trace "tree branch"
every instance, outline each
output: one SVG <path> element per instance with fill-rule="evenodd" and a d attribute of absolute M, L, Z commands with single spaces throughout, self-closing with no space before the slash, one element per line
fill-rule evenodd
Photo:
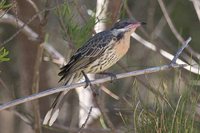
<path fill-rule="evenodd" d="M 78 83 L 66 86 L 62 86 L 54 88 L 49 89 L 45 91 L 43 91 L 39 93 L 28 96 L 21 98 L 5 103 L 0 106 L 0 111 L 17 105 L 27 102 L 44 97 L 52 94 L 67 90 L 71 90 L 78 87 L 84 86 L 87 84 L 84 82 L 80 82 L 82 83 Z M 133 71 L 125 73 L 118 74 L 116 75 L 116 79 L 120 79 L 129 77 L 133 76 L 137 76 L 147 74 L 158 72 L 171 69 L 172 68 L 176 68 L 185 67 L 188 65 L 186 64 L 174 64 L 172 65 L 166 65 L 154 67 L 141 70 Z M 108 82 L 112 80 L 110 77 L 106 77 L 104 78 L 103 78 L 91 81 L 91 84 L 100 84 L 106 82 Z"/>
<path fill-rule="evenodd" d="M 162 49 L 158 49 L 153 43 L 147 41 L 137 34 L 135 32 L 134 34 L 133 32 L 132 37 L 142 44 L 146 47 L 152 50 L 153 51 L 157 51 L 163 56 L 168 59 L 172 61 L 174 57 L 173 55 L 166 51 Z M 195 65 L 189 65 L 183 68 L 189 71 L 190 72 L 195 73 L 193 74 L 198 74 L 199 76 L 200 72 L 199 69 L 199 65 L 195 63 Z M 178 64 L 187 64 L 187 63 L 181 60 L 182 59 L 177 59 L 176 62 Z"/>
<path fill-rule="evenodd" d="M 196 0 L 191 0 L 192 3 L 193 1 L 193 5 L 197 14 L 197 16 L 200 22 L 200 1 Z"/>
<path fill-rule="evenodd" d="M 17 105 L 30 101 L 44 97 L 52 94 L 57 93 L 62 91 L 71 90 L 78 87 L 84 86 L 87 84 L 84 82 L 80 83 L 78 83 L 70 85 L 57 87 L 55 88 L 49 89 L 45 91 L 39 92 L 41 93 L 32 94 L 32 95 L 21 98 L 5 103 L 0 106 L 0 111 Z M 138 70 L 130 72 L 118 74 L 116 75 L 116 79 L 120 79 L 133 76 L 137 76 L 147 74 L 153 73 L 161 71 L 168 70 L 171 68 L 187 67 L 187 64 L 178 64 L 180 65 L 173 63 L 168 64 L 170 65 L 165 65 L 161 66 L 153 67 L 141 70 Z M 185 47 L 188 45 L 191 40 L 191 37 L 189 37 L 184 43 L 180 49 L 174 57 L 173 61 L 176 62 L 176 60 Z M 106 77 L 104 78 L 103 78 L 91 81 L 91 84 L 98 84 L 110 81 L 113 79 L 110 77 Z"/>
<path fill-rule="evenodd" d="M 183 45 L 184 41 L 183 37 L 179 34 L 174 25 L 168 13 L 164 3 L 163 0 L 158 0 L 158 2 L 165 18 L 173 34 L 174 34 L 178 41 L 182 43 Z M 189 46 L 186 50 L 191 54 L 197 58 L 198 59 L 200 59 L 200 54 L 196 52 L 190 47 Z"/>
<path fill-rule="evenodd" d="M 19 32 L 21 32 L 22 31 L 29 39 L 37 41 L 39 37 L 39 34 L 32 30 L 28 25 L 28 23 L 25 23 L 19 19 L 12 15 L 8 14 L 3 11 L 0 11 L 0 17 L 1 15 L 0 22 L 1 23 L 7 23 L 15 26 L 19 26 L 20 27 Z M 51 44 L 45 42 L 44 45 L 44 49 L 49 53 L 52 58 L 54 63 L 61 65 L 66 64 L 65 58 L 53 47 L 52 48 Z"/>
<path fill-rule="evenodd" d="M 189 37 L 185 42 L 184 41 L 182 46 L 178 51 L 171 62 L 171 64 L 175 64 L 176 62 L 176 61 L 182 52 L 188 45 L 188 44 L 191 40 L 193 38 Z"/>

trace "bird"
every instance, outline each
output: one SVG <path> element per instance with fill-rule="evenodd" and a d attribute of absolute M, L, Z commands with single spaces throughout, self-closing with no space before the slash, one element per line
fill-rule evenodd
<path fill-rule="evenodd" d="M 88 80 L 86 74 L 91 73 L 99 73 L 103 72 L 112 66 L 124 56 L 127 52 L 130 46 L 130 37 L 133 32 L 139 27 L 146 23 L 142 22 L 135 21 L 128 19 L 120 21 L 119 21 L 114 24 L 112 28 L 109 29 L 98 33 L 92 37 L 81 47 L 76 51 L 70 59 L 68 63 L 60 69 L 60 71 L 57 75 L 61 76 L 60 81 L 64 80 L 65 81 L 65 85 L 69 85 L 77 82 L 85 76 L 85 80 Z M 56 98 L 51 106 L 50 110 L 46 113 L 43 123 L 45 125 L 47 125 L 52 126 L 53 124 L 56 120 L 59 114 L 60 109 L 62 105 L 62 100 L 67 92 L 69 91 L 67 89 L 66 91 L 60 92 Z"/>

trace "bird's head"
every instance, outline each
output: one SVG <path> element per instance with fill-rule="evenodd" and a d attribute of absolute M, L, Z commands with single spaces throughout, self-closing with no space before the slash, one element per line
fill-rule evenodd
<path fill-rule="evenodd" d="M 134 32 L 138 27 L 141 27 L 139 26 L 146 24 L 143 22 L 139 22 L 131 20 L 123 20 L 121 21 L 120 21 L 114 24 L 114 26 L 110 29 L 115 33 L 117 34 L 124 33 L 122 34 L 126 33 L 130 34 Z"/>

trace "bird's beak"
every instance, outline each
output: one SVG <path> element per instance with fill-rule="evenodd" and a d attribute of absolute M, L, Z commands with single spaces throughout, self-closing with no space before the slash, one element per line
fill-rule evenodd
<path fill-rule="evenodd" d="M 147 24 L 144 22 L 135 22 L 131 24 L 126 28 L 131 29 L 135 29 L 141 26 Z"/>
<path fill-rule="evenodd" d="M 131 24 L 132 26 L 132 28 L 137 28 L 141 26 L 147 24 L 144 22 L 138 22 Z"/>

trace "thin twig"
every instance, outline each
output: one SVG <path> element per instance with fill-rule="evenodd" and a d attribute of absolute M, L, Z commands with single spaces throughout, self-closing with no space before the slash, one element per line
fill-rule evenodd
<path fill-rule="evenodd" d="M 4 88 L 9 91 L 10 90 L 4 81 L 0 78 L 0 83 L 2 86 Z"/>
<path fill-rule="evenodd" d="M 100 86 L 100 87 L 102 91 L 103 91 L 111 97 L 115 99 L 115 100 L 119 100 L 119 96 L 118 96 L 112 92 L 103 85 Z"/>
<path fill-rule="evenodd" d="M 123 5 L 124 3 L 124 7 L 126 11 L 126 13 L 127 13 L 129 18 L 135 20 L 137 20 L 132 16 L 134 16 L 131 11 L 127 4 L 127 2 L 128 1 L 124 0 Z M 145 37 L 149 38 L 149 34 L 147 33 L 143 27 L 141 27 L 137 30 L 140 30 L 143 34 Z"/>
<path fill-rule="evenodd" d="M 67 26 L 66 28 L 65 22 L 64 22 L 62 14 L 60 9 L 58 7 L 60 6 L 57 6 L 56 11 L 58 15 L 59 19 L 58 17 L 59 23 L 61 27 L 64 32 L 65 36 L 67 39 L 68 43 L 67 43 L 71 50 L 72 48 L 74 51 L 75 47 L 74 44 L 70 36 L 69 31 Z M 56 0 L 56 4 L 59 5 L 59 1 L 57 0 Z M 68 4 L 64 5 L 67 6 L 68 6 Z"/>
<path fill-rule="evenodd" d="M 157 51 L 163 56 L 167 59 L 171 60 L 172 61 L 174 57 L 173 55 L 166 51 L 162 49 L 157 49 L 157 47 L 152 43 L 147 41 L 137 34 L 135 33 L 133 33 L 132 36 L 134 38 L 139 42 L 145 46 L 146 47 L 152 50 L 153 51 Z M 199 74 L 200 70 L 199 72 L 199 66 L 198 64 L 194 64 L 197 66 L 189 65 L 183 68 L 189 71 L 190 72 L 195 73 L 193 74 L 198 74 L 199 76 L 200 72 Z M 181 60 L 182 59 L 177 59 L 176 63 L 179 64 L 187 64 L 187 63 Z"/>
<path fill-rule="evenodd" d="M 80 82 L 82 83 L 78 83 L 66 86 L 62 86 L 54 88 L 49 89 L 45 91 L 40 92 L 36 94 L 32 94 L 32 95 L 21 98 L 5 103 L 0 106 L 0 111 L 17 105 L 30 101 L 44 97 L 52 94 L 67 90 L 71 90 L 78 87 L 84 86 L 87 84 L 84 82 Z M 177 64 L 173 64 L 175 65 L 168 65 L 158 66 L 141 70 L 133 71 L 125 73 L 118 74 L 116 75 L 116 79 L 120 79 L 129 77 L 133 76 L 137 76 L 147 74 L 158 72 L 171 69 L 172 68 L 176 68 L 185 67 L 188 65 L 186 64 L 181 64 L 183 65 Z M 111 81 L 111 79 L 110 77 L 106 77 L 104 78 L 103 78 L 91 81 L 91 84 L 100 84 L 102 83 Z"/>
<path fill-rule="evenodd" d="M 163 0 L 158 0 L 158 2 L 160 6 L 164 16 L 173 34 L 174 34 L 178 41 L 182 43 L 183 44 L 184 43 L 184 39 L 182 37 L 178 32 L 175 27 L 167 11 L 164 3 Z M 189 46 L 186 50 L 198 59 L 200 59 L 200 54 L 196 52 L 190 47 Z"/>
<path fill-rule="evenodd" d="M 19 27 L 24 27 L 21 29 L 23 33 L 33 40 L 38 40 L 39 36 L 39 34 L 34 31 L 26 24 L 19 19 L 12 15 L 6 13 L 2 11 L 0 11 L 0 15 L 3 14 L 5 14 L 0 18 L 0 22 L 7 23 L 8 23 L 15 26 L 19 25 Z M 52 59 L 55 63 L 60 65 L 60 66 L 64 64 L 66 64 L 65 58 L 53 47 L 49 43 L 45 43 L 44 46 L 44 48 L 49 54 L 52 58 Z M 18 19 L 17 23 L 16 20 L 16 19 Z"/>
<path fill-rule="evenodd" d="M 200 22 L 200 1 L 196 0 L 191 0 L 193 3 L 193 5 L 197 14 L 197 16 Z"/>
<path fill-rule="evenodd" d="M 38 7 L 33 0 L 26 0 L 34 9 L 36 13 L 39 13 L 40 12 Z M 38 14 L 38 17 L 41 23 L 43 16 L 42 18 L 42 14 Z"/>
<path fill-rule="evenodd" d="M 67 63 L 63 55 L 60 54 L 55 48 L 51 46 L 52 45 L 46 42 L 44 45 L 44 48 L 48 53 L 51 57 L 53 62 L 61 66 L 62 66 Z"/>
<path fill-rule="evenodd" d="M 71 90 L 75 88 L 80 87 L 85 85 L 85 82 L 80 83 L 74 84 L 67 86 L 63 86 L 47 90 L 33 95 L 18 99 L 8 102 L 0 106 L 0 110 L 2 110 L 21 104 L 30 101 L 46 96 L 63 91 L 69 89 L 67 90 Z M 171 65 L 166 65 L 160 66 L 149 68 L 143 70 L 139 70 L 126 73 L 118 74 L 116 75 L 116 79 L 119 79 L 128 77 L 141 75 L 146 74 L 162 71 L 167 70 L 171 68 L 185 67 L 188 65 L 184 64 L 181 65 L 175 64 Z M 111 81 L 111 79 L 110 77 L 106 77 L 106 78 L 99 79 L 91 81 L 91 84 L 98 84 L 106 82 Z"/>
<path fill-rule="evenodd" d="M 44 48 L 44 44 L 43 42 L 47 41 L 47 37 L 46 39 L 45 36 L 44 28 L 47 23 L 49 11 L 48 10 L 45 10 L 43 17 L 40 13 L 39 18 L 40 22 L 39 27 L 40 27 L 39 34 L 40 42 L 42 42 L 38 45 L 37 50 L 36 61 L 34 65 L 33 83 L 32 84 L 32 93 L 38 93 L 39 91 L 40 72 L 40 67 L 42 60 Z M 33 126 L 36 133 L 42 133 L 41 121 L 39 120 L 41 119 L 40 110 L 39 101 L 37 100 L 35 100 L 31 103 L 33 104 L 34 120 L 34 126 Z M 29 0 L 30 3 L 31 1 L 31 4 L 36 11 L 37 14 L 40 11 L 33 1 Z M 47 9 L 49 7 L 49 1 L 47 0 L 45 5 L 45 9 Z"/>
<path fill-rule="evenodd" d="M 2 15 L 2 17 L 0 19 L 0 23 L 6 23 L 16 26 L 20 27 L 22 28 L 18 29 L 19 31 L 11 36 L 10 39 L 3 42 L 2 45 L 6 44 L 6 43 L 10 41 L 8 40 L 11 40 L 18 34 L 22 31 L 26 34 L 24 35 L 27 35 L 29 39 L 36 40 L 37 40 L 39 35 L 33 31 L 29 26 L 28 28 L 28 23 L 26 23 L 26 24 L 19 19 L 14 16 L 4 12 L 5 11 L 0 11 L 0 15 Z"/>
<path fill-rule="evenodd" d="M 74 3 L 76 7 L 76 9 L 80 16 L 84 22 L 87 22 L 87 19 L 83 14 L 81 10 L 81 6 L 77 0 L 75 0 Z"/>
<path fill-rule="evenodd" d="M 51 7 L 53 8 L 44 9 L 41 11 L 35 14 L 25 23 L 21 21 L 19 21 L 21 20 L 11 15 L 7 14 L 5 14 L 4 13 L 1 9 L 0 14 L 0 15 L 3 14 L 4 14 L 1 18 L 0 17 L 0 22 L 6 22 L 17 26 L 18 25 L 19 25 L 19 29 L 11 36 L 8 39 L 1 43 L 1 47 L 2 46 L 6 44 L 16 37 L 21 31 L 25 31 L 25 33 L 29 34 L 31 32 L 33 36 L 28 35 L 26 36 L 30 37 L 29 39 L 36 41 L 38 41 L 39 37 L 38 39 L 38 34 L 37 34 L 34 32 L 33 31 L 29 26 L 28 28 L 28 24 L 30 24 L 33 20 L 37 18 L 39 14 L 43 13 L 47 11 L 53 10 L 57 7 Z M 26 30 L 22 30 L 24 29 L 26 28 Z M 56 5 L 59 6 L 61 5 Z"/>
<path fill-rule="evenodd" d="M 37 93 L 39 92 L 39 88 L 40 72 L 39 74 L 40 70 L 40 65 L 42 61 L 43 47 L 43 43 L 41 43 L 38 47 L 37 51 L 36 60 L 34 68 L 33 82 L 32 87 L 32 93 L 35 94 L 33 93 Z M 33 104 L 33 108 L 35 119 L 34 124 L 34 128 L 36 132 L 36 133 L 40 133 L 42 132 L 40 120 L 40 111 L 39 102 L 40 101 L 36 100 L 31 104 Z"/>
<path fill-rule="evenodd" d="M 164 16 L 172 32 L 178 40 L 179 42 L 183 43 L 184 41 L 184 40 L 178 32 L 175 27 L 166 9 L 163 1 L 162 0 L 158 0 L 158 2 L 160 6 Z"/>
<path fill-rule="evenodd" d="M 2 45 L 0 46 L 3 46 L 15 38 L 23 29 L 24 28 L 29 24 L 36 18 L 37 18 L 37 17 L 39 13 L 38 13 L 34 15 L 26 22 L 28 23 L 22 23 L 21 22 L 22 26 L 20 26 L 18 30 L 11 36 L 6 40 L 0 44 Z M 18 26 L 19 24 L 19 19 L 15 18 L 17 19 L 14 21 L 18 21 L 16 22 Z M 35 39 L 36 38 L 35 36 L 34 39 L 33 38 L 29 38 L 33 40 Z M 37 41 L 39 38 L 36 39 Z M 5 15 L 2 17 L 3 18 Z M 37 34 L 36 36 L 38 37 Z"/>
<path fill-rule="evenodd" d="M 66 63 L 65 58 L 53 47 L 48 43 L 45 43 L 44 48 L 50 55 L 52 58 L 53 62 L 59 65 L 67 64 Z M 39 35 L 35 32 L 29 27 L 27 25 L 22 28 L 22 32 L 23 32 L 29 37 L 27 38 L 31 38 L 36 41 Z M 148 42 L 142 38 L 138 35 L 136 34 L 132 34 L 132 38 L 133 37 L 138 41 L 145 45 L 147 47 L 154 51 L 157 50 L 156 46 L 153 44 L 149 42 Z M 5 22 L 14 25 L 14 26 L 17 25 L 16 21 L 14 21 L 18 18 L 16 18 L 12 15 L 8 14 L 5 14 L 0 20 L 0 22 Z M 183 68 L 193 73 L 198 74 L 199 74 L 199 72 L 198 68 L 195 68 L 192 66 L 187 65 L 189 66 Z M 161 51 L 166 53 L 171 56 L 173 56 L 172 55 L 164 50 L 161 49 L 160 52 L 163 55 L 161 52 Z M 22 25 L 26 25 L 20 20 L 18 20 L 18 23 Z M 178 60 L 180 64 L 184 64 L 186 63 L 179 59 Z M 0 11 L 0 15 L 6 13 L 1 11 Z M 164 56 L 165 58 L 170 59 L 169 57 Z"/>
<path fill-rule="evenodd" d="M 76 132 L 75 133 L 79 131 L 79 128 L 75 128 L 71 127 L 70 128 L 59 124 L 59 125 L 55 123 L 53 126 L 54 127 L 49 127 L 45 126 L 45 128 L 49 128 L 54 129 L 56 130 L 54 131 L 61 130 L 64 132 L 74 132 L 72 133 Z M 111 130 L 110 129 L 98 128 L 88 128 L 90 127 L 82 129 L 83 132 L 86 133 L 111 133 Z M 123 131 L 117 130 L 116 133 L 120 133 Z"/>
<path fill-rule="evenodd" d="M 66 86 L 63 86 L 50 89 L 42 92 L 25 97 L 8 102 L 0 106 L 0 110 L 3 110 L 20 104 L 37 99 L 41 98 L 42 97 L 46 96 L 63 91 L 68 90 L 66 89 L 71 90 L 78 87 L 84 86 L 87 84 L 84 82 L 80 83 L 78 83 Z M 149 68 L 141 70 L 134 71 L 125 73 L 119 74 L 116 75 L 116 79 L 120 79 L 128 77 L 141 75 L 153 73 L 170 69 L 170 68 L 174 68 L 185 67 L 188 65 L 186 64 L 168 64 L 170 65 L 166 65 Z M 98 84 L 110 81 L 113 80 L 109 77 L 105 77 L 107 78 L 103 78 L 91 81 L 91 84 Z M 180 54 L 181 51 L 187 46 L 190 41 L 190 37 L 186 42 L 186 44 L 181 47 L 178 51 L 176 55 L 173 60 L 176 61 L 176 60 Z"/>
<path fill-rule="evenodd" d="M 154 18 L 156 10 L 156 6 L 157 2 L 155 0 L 151 0 L 150 2 L 149 0 L 149 5 L 147 11 L 147 22 L 146 26 L 148 33 L 151 33 L 153 31 L 154 27 Z M 150 38 L 151 40 L 153 39 L 151 38 Z"/>
<path fill-rule="evenodd" d="M 132 36 L 134 38 L 146 47 L 150 49 L 150 50 L 157 51 L 163 56 L 168 59 L 171 60 L 173 59 L 173 55 L 162 49 L 158 49 L 153 43 L 147 41 L 138 35 L 139 34 L 133 33 Z M 198 65 L 196 65 L 197 67 L 196 69 L 195 66 L 189 65 L 186 67 L 183 68 L 193 73 L 198 74 L 199 74 L 199 70 Z M 154 30 L 151 36 L 152 36 L 154 40 L 156 38 L 154 37 L 156 33 L 159 34 L 156 32 L 160 32 L 160 31 L 159 27 L 163 27 L 165 25 L 164 22 L 163 17 L 159 23 L 159 26 Z M 126 2 L 124 2 L 124 6 L 129 17 L 129 18 L 134 19 L 135 19 L 132 14 Z M 186 61 L 191 62 L 189 63 L 194 62 L 196 62 L 193 64 L 197 64 L 196 61 L 195 61 L 187 55 L 186 56 L 185 54 L 184 59 L 187 58 Z M 145 37 L 149 38 L 149 36 L 146 31 L 142 28 L 140 28 L 138 29 L 142 31 L 142 32 Z M 191 49 L 193 53 L 194 54 L 195 54 L 198 59 L 198 53 L 197 53 L 194 51 L 189 47 L 186 49 Z M 179 64 L 185 64 L 185 62 L 179 59 L 177 60 Z M 175 2 L 174 2 L 170 4 L 169 11 L 174 6 Z M 184 38 L 183 41 L 184 43 Z"/>
<path fill-rule="evenodd" d="M 15 116 L 16 115 L 18 117 L 27 124 L 31 126 L 32 128 L 33 126 L 33 121 L 31 117 L 30 119 L 30 115 L 28 118 L 28 114 L 22 113 L 18 111 L 14 110 L 7 110 L 5 111 L 13 112 Z"/>
<path fill-rule="evenodd" d="M 183 44 L 182 46 L 178 51 L 171 62 L 171 64 L 175 64 L 176 62 L 176 61 L 182 52 L 188 45 L 189 43 L 192 39 L 190 36 Z"/>
<path fill-rule="evenodd" d="M 99 110 L 100 110 L 103 117 L 105 121 L 108 125 L 111 130 L 111 133 L 115 133 L 116 131 L 116 130 L 112 122 L 108 116 L 106 112 L 104 107 L 100 98 L 95 97 L 94 99 L 96 103 L 99 108 Z"/>
<path fill-rule="evenodd" d="M 151 33 L 151 35 L 150 35 L 153 40 L 157 39 L 160 35 L 161 37 L 161 31 L 163 31 L 163 29 L 167 23 L 165 18 L 166 17 L 162 16 L 156 25 L 154 29 Z M 172 1 L 168 6 L 167 8 L 168 12 L 169 16 L 175 8 L 174 8 L 176 4 L 177 1 Z"/>
<path fill-rule="evenodd" d="M 23 121 L 31 127 L 32 127 L 33 120 L 31 116 L 27 113 L 22 112 L 24 113 L 14 110 L 4 110 L 9 112 L 12 113 L 13 113 Z M 43 128 L 51 129 L 52 131 L 56 130 L 56 131 L 60 130 L 58 131 L 73 132 L 77 132 L 81 129 L 77 128 L 72 128 L 64 126 L 60 124 L 56 124 L 56 123 L 51 127 L 42 125 L 42 129 Z M 81 130 L 84 132 L 91 133 L 110 133 L 110 129 L 96 128 L 85 128 Z M 121 133 L 118 129 L 117 133 Z M 43 120 L 41 119 L 40 121 L 42 122 Z"/>
<path fill-rule="evenodd" d="M 88 121 L 92 111 L 93 107 L 91 106 L 89 110 L 88 115 L 85 121 L 82 125 L 79 131 L 79 133 L 81 133 L 81 129 L 82 131 L 83 127 L 84 129 Z"/>

